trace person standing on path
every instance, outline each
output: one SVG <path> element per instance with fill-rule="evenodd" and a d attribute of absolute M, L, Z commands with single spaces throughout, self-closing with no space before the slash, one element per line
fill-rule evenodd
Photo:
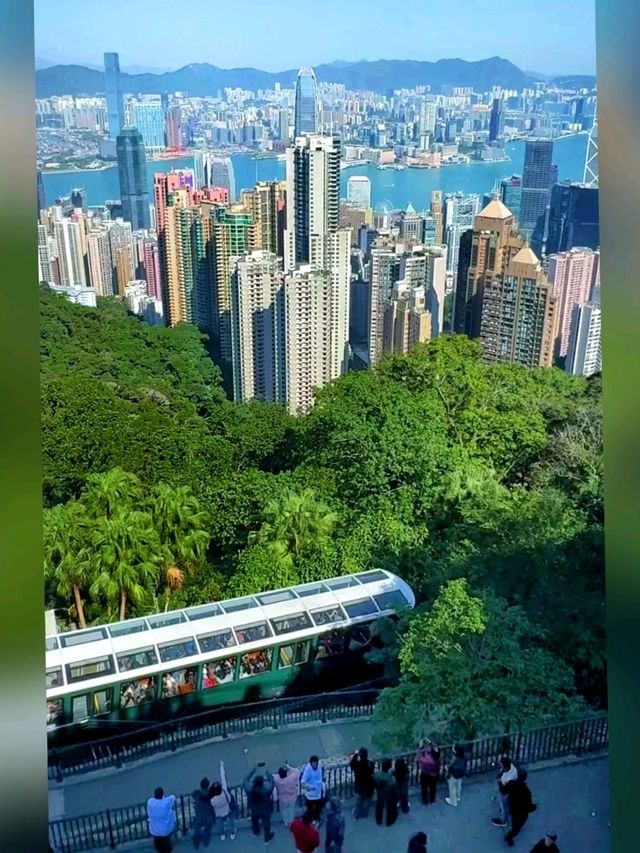
<path fill-rule="evenodd" d="M 403 814 L 407 814 L 410 810 L 409 795 L 409 769 L 406 762 L 402 757 L 395 760 L 394 769 L 394 774 L 397 784 L 400 809 Z"/>
<path fill-rule="evenodd" d="M 410 838 L 407 853 L 427 853 L 427 835 L 423 832 L 419 832 Z"/>
<path fill-rule="evenodd" d="M 367 818 L 375 791 L 374 774 L 375 768 L 374 764 L 368 757 L 368 753 L 367 749 L 363 747 L 358 750 L 351 758 L 349 766 L 354 776 L 354 792 L 356 795 L 356 801 L 352 816 L 357 820 L 361 818 Z"/>
<path fill-rule="evenodd" d="M 297 769 L 285 763 L 273 777 L 276 792 L 278 797 L 280 814 L 285 826 L 289 826 L 295 817 L 295 812 L 296 804 L 300 791 L 300 782 L 301 772 Z"/>
<path fill-rule="evenodd" d="M 176 801 L 176 796 L 172 794 L 165 797 L 162 787 L 156 787 L 153 796 L 147 802 L 147 814 L 150 834 L 153 838 L 155 850 L 159 853 L 170 853 L 172 849 L 172 836 L 176 826 L 176 819 L 174 810 Z"/>
<path fill-rule="evenodd" d="M 398 814 L 398 789 L 396 781 L 392 771 L 392 764 L 391 759 L 387 758 L 382 760 L 380 769 L 374 773 L 374 781 L 376 786 L 377 794 L 375 813 L 375 820 L 378 825 L 382 825 L 386 813 L 386 826 L 391 826 L 396 821 Z"/>
<path fill-rule="evenodd" d="M 303 771 L 301 778 L 301 786 L 304 793 L 307 809 L 312 815 L 314 820 L 321 824 L 322 820 L 321 814 L 324 804 L 325 790 L 324 771 L 317 755 L 312 755 Z"/>
<path fill-rule="evenodd" d="M 345 820 L 342 813 L 340 799 L 333 797 L 327 807 L 326 822 L 325 853 L 342 853 L 342 846 L 344 842 L 345 828 Z"/>
<path fill-rule="evenodd" d="M 495 826 L 504 827 L 508 826 L 509 822 L 509 811 L 508 798 L 506 790 L 506 786 L 509 782 L 518 780 L 518 772 L 516 767 L 507 756 L 500 759 L 500 770 L 498 774 L 498 785 L 500 796 L 500 808 L 501 816 L 498 818 L 493 818 L 492 822 Z"/>
<path fill-rule="evenodd" d="M 424 805 L 435 804 L 436 797 L 437 783 L 440 770 L 440 750 L 434 745 L 427 746 L 423 740 L 417 749 L 416 759 L 419 767 L 420 777 L 421 798 Z"/>
<path fill-rule="evenodd" d="M 226 840 L 226 833 L 229 832 L 231 841 L 235 839 L 236 835 L 234 808 L 235 803 L 226 790 L 224 790 L 220 782 L 214 782 L 211 788 L 211 803 L 215 816 L 215 821 L 220 824 L 220 841 Z"/>
<path fill-rule="evenodd" d="M 515 846 L 514 839 L 520 832 L 528 820 L 529 814 L 537 809 L 533 802 L 531 791 L 526 783 L 527 777 L 527 772 L 522 769 L 518 771 L 517 780 L 508 782 L 505 787 L 507 792 L 509 811 L 511 818 L 511 828 L 505 836 L 505 841 L 509 847 Z"/>
<path fill-rule="evenodd" d="M 211 800 L 211 795 L 212 791 L 209 780 L 206 777 L 201 780 L 199 788 L 193 791 L 192 798 L 194 805 L 194 813 L 193 834 L 192 839 L 194 848 L 198 849 L 201 843 L 203 847 L 208 847 L 215 820 L 215 815 Z"/>
<path fill-rule="evenodd" d="M 557 839 L 557 834 L 553 832 L 547 832 L 542 839 L 541 838 L 531 850 L 530 853 L 560 853 L 559 848 L 556 843 Z"/>
<path fill-rule="evenodd" d="M 462 780 L 467 774 L 467 760 L 463 746 L 457 745 L 454 748 L 454 759 L 448 769 L 447 775 L 449 790 L 449 796 L 445 798 L 445 802 L 452 806 L 457 806 L 461 798 Z"/>
<path fill-rule="evenodd" d="M 247 800 L 251 817 L 252 833 L 258 837 L 262 826 L 265 844 L 269 844 L 275 835 L 271 829 L 272 795 L 274 784 L 272 776 L 267 769 L 265 763 L 261 762 L 248 774 L 244 781 L 243 786 L 247 794 Z"/>
<path fill-rule="evenodd" d="M 320 835 L 317 829 L 313 824 L 313 816 L 310 811 L 306 811 L 300 818 L 295 818 L 289 827 L 289 829 L 294 837 L 297 853 L 314 853 L 318 848 L 320 844 Z"/>

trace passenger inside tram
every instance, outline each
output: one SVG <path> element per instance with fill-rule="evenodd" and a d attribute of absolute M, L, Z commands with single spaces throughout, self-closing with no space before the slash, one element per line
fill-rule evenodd
<path fill-rule="evenodd" d="M 127 708 L 134 707 L 154 699 L 155 697 L 156 685 L 155 678 L 144 678 L 121 685 L 121 708 Z"/>
<path fill-rule="evenodd" d="M 260 674 L 269 670 L 271 663 L 269 651 L 264 650 L 257 651 L 248 653 L 243 655 L 241 665 L 241 677 L 247 677 L 253 675 Z"/>
<path fill-rule="evenodd" d="M 47 702 L 47 725 L 55 725 L 61 717 L 63 709 L 63 703 L 61 699 L 54 699 Z"/>

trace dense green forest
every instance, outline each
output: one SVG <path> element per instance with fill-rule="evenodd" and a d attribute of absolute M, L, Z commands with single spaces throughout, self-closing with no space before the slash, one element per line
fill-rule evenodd
<path fill-rule="evenodd" d="M 78 624 L 88 624 L 379 566 L 402 575 L 414 588 L 419 604 L 415 612 L 380 628 L 387 642 L 382 657 L 399 685 L 384 691 L 378 707 L 398 742 L 410 742 L 420 726 L 437 736 L 466 737 L 567 718 L 606 702 L 604 611 L 603 494 L 600 376 L 585 381 L 557 370 L 483 364 L 478 344 L 460 336 L 445 336 L 404 356 L 387 359 L 373 370 L 349 374 L 320 390 L 312 412 L 295 418 L 280 407 L 257 402 L 240 405 L 225 400 L 218 371 L 207 355 L 201 334 L 190 326 L 171 329 L 147 326 L 111 299 L 89 310 L 43 290 L 41 340 L 45 570 L 47 603 Z"/>

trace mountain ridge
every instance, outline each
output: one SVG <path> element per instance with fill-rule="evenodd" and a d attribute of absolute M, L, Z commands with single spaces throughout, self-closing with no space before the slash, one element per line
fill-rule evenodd
<path fill-rule="evenodd" d="M 518 90 L 533 86 L 536 80 L 509 61 L 500 57 L 492 57 L 472 62 L 455 58 L 428 62 L 413 60 L 384 60 L 348 62 L 339 61 L 315 67 L 318 82 L 343 84 L 350 89 L 364 89 L 377 92 L 428 85 L 433 93 L 441 93 L 443 86 L 473 86 L 478 91 L 487 91 L 494 86 Z M 252 90 L 273 88 L 275 82 L 288 87 L 294 83 L 298 69 L 291 69 L 279 72 L 268 72 L 249 67 L 229 69 L 223 69 L 209 63 L 192 63 L 170 72 L 131 74 L 121 73 L 123 92 L 139 94 L 160 94 L 164 92 L 185 91 L 192 97 L 210 96 L 227 87 Z M 95 95 L 104 93 L 104 77 L 102 72 L 82 65 L 56 65 L 36 71 L 36 96 L 42 98 L 57 95 Z M 564 75 L 564 79 L 570 79 L 572 75 Z"/>

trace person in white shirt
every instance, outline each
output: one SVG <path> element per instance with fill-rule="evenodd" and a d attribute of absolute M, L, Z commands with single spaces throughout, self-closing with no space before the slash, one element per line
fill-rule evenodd
<path fill-rule="evenodd" d="M 301 787 L 304 793 L 307 807 L 316 821 L 321 822 L 321 815 L 324 804 L 325 787 L 324 780 L 324 772 L 317 755 L 312 755 L 302 774 L 301 781 Z"/>
<path fill-rule="evenodd" d="M 154 840 L 155 850 L 159 853 L 169 853 L 172 849 L 172 835 L 176 826 L 176 819 L 174 809 L 176 801 L 176 795 L 165 796 L 162 787 L 157 787 L 154 792 L 154 796 L 147 801 L 147 814 L 150 833 Z"/>
<path fill-rule="evenodd" d="M 211 792 L 211 802 L 215 815 L 216 822 L 220 827 L 220 840 L 226 840 L 226 832 L 229 832 L 231 840 L 235 840 L 236 832 L 234 815 L 231 807 L 232 803 L 231 799 L 227 792 L 223 789 L 220 782 L 216 782 L 212 785 Z"/>
<path fill-rule="evenodd" d="M 501 816 L 498 818 L 493 818 L 492 823 L 496 826 L 504 827 L 508 826 L 510 814 L 509 813 L 508 796 L 506 786 L 509 782 L 518 780 L 518 769 L 508 757 L 504 757 L 500 759 L 500 771 L 498 774 L 498 784 L 500 795 L 500 806 Z"/>

